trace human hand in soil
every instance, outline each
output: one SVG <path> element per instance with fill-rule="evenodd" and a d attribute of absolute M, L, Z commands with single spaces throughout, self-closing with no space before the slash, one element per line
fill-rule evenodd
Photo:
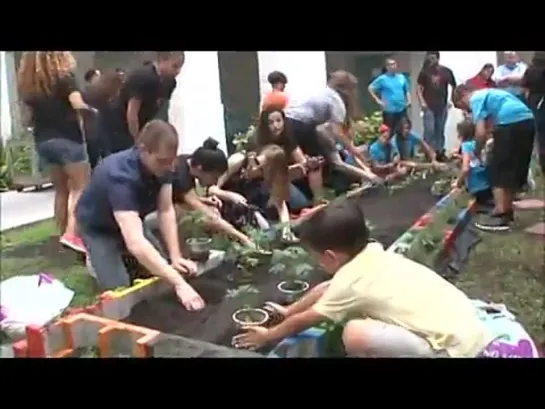
<path fill-rule="evenodd" d="M 173 260 L 172 265 L 173 268 L 177 271 L 183 274 L 193 276 L 191 275 L 195 275 L 197 271 L 197 267 L 196 263 L 191 260 L 182 258 L 180 256 L 180 258 Z"/>
<path fill-rule="evenodd" d="M 184 282 L 175 286 L 175 291 L 177 296 L 180 301 L 188 311 L 197 311 L 205 307 L 205 303 L 201 296 L 188 284 Z"/>
<path fill-rule="evenodd" d="M 235 336 L 233 339 L 233 344 L 236 348 L 253 349 L 257 349 L 262 347 L 269 342 L 268 337 L 269 331 L 267 328 L 258 326 L 248 326 L 241 329 L 247 332 Z"/>

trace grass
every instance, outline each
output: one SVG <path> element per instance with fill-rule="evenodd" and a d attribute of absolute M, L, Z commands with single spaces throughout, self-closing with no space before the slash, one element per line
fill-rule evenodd
<path fill-rule="evenodd" d="M 1 233 L 1 248 L 2 256 L 0 260 L 0 276 L 2 281 L 17 275 L 30 275 L 42 272 L 47 272 L 52 274 L 69 288 L 75 292 L 71 305 L 76 307 L 89 305 L 94 302 L 97 292 L 94 281 L 87 273 L 86 268 L 73 251 L 62 248 L 57 239 L 58 235 L 55 224 L 51 219 Z"/>
<path fill-rule="evenodd" d="M 517 219 L 512 231 L 507 233 L 480 233 L 482 240 L 472 251 L 468 264 L 455 283 L 462 290 L 471 297 L 505 304 L 517 317 L 535 341 L 541 344 L 545 344 L 545 270 L 543 252 L 544 240 L 524 232 L 524 229 L 537 223 L 544 215 L 543 211 L 527 210 L 518 212 Z M 543 198 L 543 191 L 539 197 Z"/>
<path fill-rule="evenodd" d="M 504 233 L 491 233 L 479 232 L 481 240 L 471 251 L 468 263 L 460 275 L 453 280 L 454 284 L 470 297 L 505 304 L 511 312 L 515 314 L 524 327 L 538 344 L 545 344 L 545 260 L 543 256 L 544 240 L 523 231 L 538 222 L 545 216 L 544 210 L 522 210 L 517 212 L 517 220 L 510 232 Z M 413 243 L 406 253 L 407 257 L 434 268 L 440 256 L 438 250 L 443 231 L 450 225 L 448 219 L 458 211 L 457 206 L 450 206 L 441 211 L 430 225 L 415 236 Z M 536 182 L 540 189 L 527 197 L 544 198 L 545 178 L 536 171 Z M 460 206 L 465 199 L 461 197 L 459 201 Z"/>

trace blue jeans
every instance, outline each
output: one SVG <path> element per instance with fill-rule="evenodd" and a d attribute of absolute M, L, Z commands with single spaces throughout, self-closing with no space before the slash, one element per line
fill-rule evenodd
<path fill-rule="evenodd" d="M 63 167 L 70 164 L 81 163 L 87 162 L 88 158 L 85 144 L 76 142 L 68 139 L 57 137 L 40 142 L 36 144 L 36 149 L 39 159 L 39 168 L 44 171 L 53 166 L 58 166 Z"/>
<path fill-rule="evenodd" d="M 87 250 L 87 255 L 96 275 L 98 286 L 104 291 L 132 285 L 130 276 L 126 266 L 123 260 L 123 256 L 129 254 L 124 241 L 120 233 L 116 234 L 100 232 L 89 229 L 82 223 L 79 225 L 81 237 Z M 153 233 L 146 223 L 144 223 L 143 230 L 146 238 L 159 252 L 162 256 L 166 258 L 166 253 L 158 237 Z"/>
<path fill-rule="evenodd" d="M 428 108 L 424 110 L 423 122 L 424 130 L 424 140 L 436 151 L 441 151 L 445 149 L 445 136 L 444 134 L 448 111 L 447 107 L 444 107 L 442 111 L 438 112 L 435 112 Z"/>
<path fill-rule="evenodd" d="M 289 191 L 288 205 L 292 211 L 296 210 L 300 210 L 306 207 L 311 206 L 311 202 L 299 188 L 292 184 L 290 184 Z"/>

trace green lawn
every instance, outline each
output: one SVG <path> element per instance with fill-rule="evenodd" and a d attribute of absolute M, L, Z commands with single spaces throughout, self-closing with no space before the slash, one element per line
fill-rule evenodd
<path fill-rule="evenodd" d="M 1 242 L 0 275 L 2 280 L 18 275 L 28 275 L 43 272 L 49 272 L 75 292 L 75 296 L 72 302 L 72 306 L 83 306 L 92 304 L 97 293 L 94 281 L 87 273 L 85 267 L 73 251 L 65 249 L 59 244 L 56 227 L 52 220 L 47 220 L 24 227 L 3 232 L 1 236 Z"/>
<path fill-rule="evenodd" d="M 536 342 L 545 344 L 545 272 L 543 247 L 545 242 L 541 238 L 524 233 L 524 229 L 537 223 L 544 215 L 543 211 L 527 210 L 517 213 L 517 221 L 510 233 L 480 233 L 482 241 L 472 250 L 468 264 L 455 283 L 461 289 L 471 297 L 505 304 L 518 318 Z"/>

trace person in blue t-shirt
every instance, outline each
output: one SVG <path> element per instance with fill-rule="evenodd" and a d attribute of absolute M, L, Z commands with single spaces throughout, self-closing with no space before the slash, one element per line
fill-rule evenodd
<path fill-rule="evenodd" d="M 444 168 L 444 164 L 439 163 L 436 158 L 436 152 L 432 149 L 428 143 L 424 141 L 421 137 L 412 131 L 412 124 L 409 118 L 402 118 L 399 125 L 399 129 L 392 138 L 392 142 L 395 146 L 400 157 L 401 164 L 410 169 L 420 168 L 418 167 L 428 168 L 430 164 L 415 163 L 417 148 L 420 148 L 425 153 L 433 168 L 440 170 Z"/>
<path fill-rule="evenodd" d="M 142 128 L 136 146 L 111 155 L 98 164 L 76 207 L 76 216 L 81 236 L 87 249 L 87 261 L 90 272 L 96 276 L 99 287 L 103 290 L 110 290 L 130 285 L 131 279 L 122 258 L 128 252 L 153 275 L 161 278 L 173 286 L 180 302 L 189 310 L 198 310 L 204 307 L 204 301 L 199 295 L 184 279 L 182 274 L 193 275 L 197 269 L 195 263 L 182 257 L 179 244 L 175 211 L 172 199 L 172 173 L 175 163 L 178 146 L 178 134 L 172 125 L 160 120 L 152 120 Z M 161 233 L 168 254 L 164 252 L 160 243 L 143 222 L 144 218 L 156 209 Z"/>
<path fill-rule="evenodd" d="M 411 104 L 409 83 L 406 76 L 397 72 L 397 62 L 390 58 L 385 61 L 385 72 L 372 81 L 368 88 L 368 90 L 373 99 L 379 104 L 383 111 L 383 121 L 393 132 L 397 131 L 401 119 L 407 116 L 407 107 Z"/>
<path fill-rule="evenodd" d="M 391 129 L 384 124 L 379 127 L 379 135 L 376 141 L 371 144 L 369 148 L 369 156 L 372 162 L 372 170 L 386 181 L 390 181 L 403 176 L 407 174 L 408 168 L 400 164 L 399 153 L 396 147 L 392 142 Z"/>
<path fill-rule="evenodd" d="M 479 228 L 488 231 L 502 231 L 509 230 L 510 224 L 514 219 L 513 202 L 515 195 L 526 183 L 530 161 L 534 145 L 535 127 L 534 115 L 527 105 L 514 95 L 502 89 L 487 89 L 475 90 L 465 84 L 457 87 L 453 92 L 452 99 L 455 106 L 470 113 L 475 127 L 475 154 L 478 158 L 487 140 L 487 122 L 493 127 L 493 144 L 487 164 L 491 186 L 493 190 L 495 206 L 493 211 L 474 224 Z"/>
<path fill-rule="evenodd" d="M 462 121 L 457 125 L 458 137 L 460 142 L 462 159 L 462 169 L 457 179 L 454 183 L 454 187 L 462 188 L 465 185 L 468 191 L 476 200 L 480 208 L 489 206 L 493 198 L 488 176 L 488 171 L 480 156 L 476 156 L 476 142 L 474 139 L 475 126 L 471 120 L 466 119 Z"/>

